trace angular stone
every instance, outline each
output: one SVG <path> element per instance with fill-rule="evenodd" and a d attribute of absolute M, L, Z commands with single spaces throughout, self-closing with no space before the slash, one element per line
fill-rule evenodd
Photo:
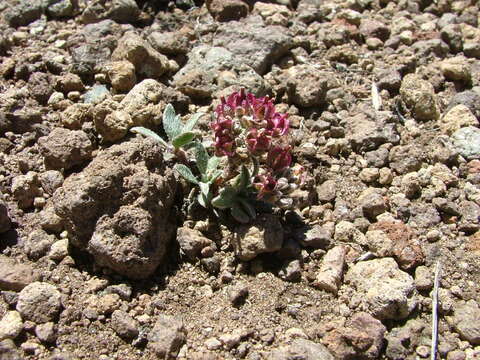
<path fill-rule="evenodd" d="M 420 78 L 420 76 L 415 74 L 409 74 L 404 77 L 400 90 L 400 94 L 403 100 L 412 111 L 416 120 L 433 120 L 437 119 L 439 115 L 439 111 L 433 86 L 428 82 Z"/>
<path fill-rule="evenodd" d="M 202 249 L 212 244 L 212 241 L 204 236 L 200 231 L 188 228 L 189 227 L 182 227 L 177 230 L 177 242 L 179 243 L 181 251 L 188 259 L 193 260 L 199 256 Z"/>
<path fill-rule="evenodd" d="M 224 47 L 229 51 L 234 54 L 235 58 L 245 63 L 250 66 L 260 75 L 264 75 L 270 66 L 282 57 L 287 54 L 290 49 L 294 47 L 295 43 L 293 39 L 289 34 L 284 27 L 275 25 L 269 26 L 265 26 L 260 16 L 249 16 L 248 21 L 242 22 L 231 21 L 227 24 L 222 24 L 219 28 L 213 42 L 214 46 L 219 46 Z"/>
<path fill-rule="evenodd" d="M 417 306 L 416 291 L 413 279 L 409 274 L 400 270 L 394 259 L 389 258 L 371 260 L 359 262 L 351 267 L 345 276 L 345 281 L 353 286 L 357 291 L 362 304 L 362 307 L 378 319 L 382 320 L 389 319 L 405 319 L 413 310 Z"/>
<path fill-rule="evenodd" d="M 336 294 L 341 284 L 343 274 L 343 270 L 345 265 L 345 260 L 346 250 L 344 246 L 337 246 L 327 252 L 322 260 L 322 264 L 314 282 L 314 286 L 323 290 Z"/>
<path fill-rule="evenodd" d="M 113 88 L 117 93 L 127 92 L 135 86 L 136 82 L 135 68 L 133 64 L 129 61 L 123 60 L 125 61 L 115 61 L 107 64 L 107 73 Z"/>
<path fill-rule="evenodd" d="M 0 257 L 0 289 L 4 290 L 21 291 L 24 287 L 37 280 L 38 276 L 34 274 L 32 266 L 26 263 L 18 264 L 12 259 L 2 255 Z"/>
<path fill-rule="evenodd" d="M 456 131 L 463 127 L 470 126 L 478 126 L 479 123 L 476 117 L 475 117 L 467 106 L 460 104 L 450 109 L 440 120 L 440 128 L 442 132 L 447 135 L 452 135 Z"/>
<path fill-rule="evenodd" d="M 183 323 L 180 319 L 166 315 L 159 315 L 154 326 L 148 335 L 148 346 L 158 357 L 163 359 L 176 358 L 177 355 L 181 347 L 185 342 L 187 333 Z"/>
<path fill-rule="evenodd" d="M 367 234 L 367 239 L 370 239 L 369 232 L 373 231 L 380 231 L 387 236 L 388 240 L 386 243 L 390 243 L 391 247 L 387 250 L 378 254 L 380 256 L 393 256 L 397 261 L 400 267 L 405 270 L 409 270 L 421 264 L 425 261 L 425 257 L 415 234 L 410 227 L 400 222 L 396 223 L 384 221 L 379 221 L 369 227 L 369 231 Z M 372 246 L 373 245 L 369 240 L 369 247 L 371 251 L 376 252 L 376 247 Z M 383 238 L 380 233 L 380 239 L 384 239 Z"/>
<path fill-rule="evenodd" d="M 247 88 L 257 96 L 261 96 L 266 95 L 268 86 L 264 79 L 256 73 L 249 64 L 246 64 L 236 58 L 234 53 L 222 47 L 213 47 L 205 45 L 201 45 L 194 48 L 188 55 L 189 58 L 187 64 L 177 72 L 173 78 L 173 82 L 177 89 L 186 95 L 194 99 L 205 99 L 222 94 L 223 90 L 233 87 L 237 89 L 243 87 Z"/>
<path fill-rule="evenodd" d="M 480 159 L 480 129 L 472 126 L 468 126 L 460 129 L 453 133 L 451 137 L 454 145 L 460 154 L 468 160 L 476 159 Z"/>
<path fill-rule="evenodd" d="M 225 22 L 225 21 L 238 20 L 243 17 L 247 16 L 249 9 L 248 4 L 241 0 L 207 0 L 206 3 L 207 8 L 211 15 L 218 21 Z"/>
<path fill-rule="evenodd" d="M 305 339 L 298 338 L 294 340 L 291 345 L 281 347 L 269 353 L 267 357 L 268 360 L 291 360 L 295 359 L 310 360 L 334 360 L 334 357 L 323 344 L 318 343 Z"/>
<path fill-rule="evenodd" d="M 23 329 L 24 325 L 22 319 L 20 315 L 17 311 L 7 311 L 3 317 L 0 321 L 0 341 L 6 339 L 14 339 L 20 334 Z"/>
<path fill-rule="evenodd" d="M 138 322 L 134 319 L 127 313 L 123 311 L 119 310 L 115 310 L 112 314 L 111 319 L 111 326 L 116 333 L 121 337 L 127 339 L 132 339 L 137 337 L 139 333 Z"/>
<path fill-rule="evenodd" d="M 453 320 L 455 325 L 456 330 L 464 340 L 466 340 L 473 345 L 480 345 L 480 308 L 476 301 L 472 299 L 460 305 L 455 307 Z"/>
<path fill-rule="evenodd" d="M 281 249 L 284 236 L 283 229 L 277 217 L 269 214 L 263 214 L 255 219 L 253 223 L 246 225 L 240 225 L 235 232 L 233 242 L 235 253 L 241 260 L 246 261 L 252 260 L 254 258 L 259 254 L 264 253 L 275 252 Z"/>
<path fill-rule="evenodd" d="M 345 326 L 334 329 L 328 333 L 322 340 L 332 354 L 338 359 L 346 360 L 351 359 L 377 359 L 384 346 L 384 337 L 387 331 L 386 327 L 378 320 L 367 313 L 361 312 L 356 314 L 348 321 Z"/>
<path fill-rule="evenodd" d="M 286 72 L 285 76 L 287 76 L 287 92 L 289 101 L 298 106 L 303 107 L 321 106 L 325 101 L 326 92 L 329 88 L 329 85 L 332 81 L 330 73 L 319 71 L 311 65 L 300 64 L 289 68 Z M 304 81 L 306 77 L 310 78 L 308 82 Z"/>
<path fill-rule="evenodd" d="M 128 32 L 120 39 L 117 47 L 112 54 L 111 59 L 114 61 L 119 61 L 126 60 L 134 65 L 137 73 L 145 77 L 157 79 L 170 70 L 170 66 L 168 58 L 155 50 L 149 43 L 133 32 Z"/>

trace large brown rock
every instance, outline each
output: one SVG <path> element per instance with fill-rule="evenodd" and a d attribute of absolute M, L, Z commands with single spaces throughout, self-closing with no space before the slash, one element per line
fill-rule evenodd
<path fill-rule="evenodd" d="M 91 253 L 99 265 L 108 267 L 121 274 L 134 279 L 149 277 L 163 260 L 167 246 L 175 231 L 174 220 L 170 212 L 176 189 L 176 181 L 171 170 L 165 167 L 162 156 L 163 150 L 153 140 L 137 138 L 130 141 L 115 145 L 102 152 L 81 172 L 66 179 L 62 187 L 56 191 L 52 199 L 56 213 L 64 221 L 73 245 L 86 250 Z"/>
<path fill-rule="evenodd" d="M 79 130 L 70 130 L 62 128 L 55 128 L 48 136 L 42 137 L 38 140 L 39 149 L 44 158 L 45 164 L 48 168 L 59 170 L 60 169 L 69 169 L 77 165 L 84 163 L 92 158 L 93 145 L 87 134 L 83 131 Z"/>

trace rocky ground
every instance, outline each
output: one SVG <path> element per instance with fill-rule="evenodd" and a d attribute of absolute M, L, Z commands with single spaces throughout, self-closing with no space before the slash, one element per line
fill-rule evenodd
<path fill-rule="evenodd" d="M 3 0 L 0 4 L 0 277 L 0 359 L 345 359 L 413 359 L 430 357 L 433 278 L 436 264 L 440 263 L 438 358 L 451 360 L 480 359 L 480 8 L 477 0 L 335 0 L 221 1 L 71 0 Z M 242 87 L 258 96 L 269 95 L 276 100 L 277 110 L 290 113 L 294 161 L 304 166 L 311 180 L 306 188 L 292 193 L 298 206 L 294 211 L 259 212 L 257 220 L 248 226 L 220 220 L 200 209 L 184 214 L 189 185 L 176 176 L 160 145 L 128 130 L 135 125 L 157 130 L 165 104 L 171 103 L 186 119 L 199 110 L 211 114 L 220 97 Z M 210 136 L 208 115 L 198 125 L 204 136 Z"/>

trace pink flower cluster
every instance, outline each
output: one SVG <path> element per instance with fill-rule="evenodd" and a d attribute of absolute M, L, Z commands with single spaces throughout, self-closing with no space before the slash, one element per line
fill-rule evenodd
<path fill-rule="evenodd" d="M 222 97 L 221 102 L 215 110 L 215 118 L 211 125 L 215 139 L 215 152 L 217 156 L 226 156 L 233 161 L 243 157 L 239 155 L 247 153 L 248 157 L 255 158 L 260 166 L 260 172 L 253 181 L 253 185 L 257 189 L 259 198 L 266 198 L 268 194 L 274 193 L 277 186 L 277 180 L 285 170 L 289 168 L 292 162 L 291 147 L 288 142 L 289 121 L 287 115 L 276 112 L 273 101 L 268 97 L 262 97 L 258 98 L 243 90 L 233 93 L 226 99 Z"/>

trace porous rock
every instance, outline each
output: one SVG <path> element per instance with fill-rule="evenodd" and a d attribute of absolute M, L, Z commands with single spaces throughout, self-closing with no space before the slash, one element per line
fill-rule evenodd
<path fill-rule="evenodd" d="M 84 163 L 92 158 L 93 145 L 87 134 L 80 130 L 70 130 L 62 128 L 56 128 L 47 136 L 41 137 L 38 141 L 40 152 L 44 158 L 45 164 L 49 168 L 57 170 L 64 169 L 69 169 L 73 167 Z"/>
<path fill-rule="evenodd" d="M 64 221 L 73 245 L 89 251 L 99 265 L 108 267 L 121 274 L 135 279 L 148 277 L 162 261 L 168 244 L 175 230 L 170 212 L 176 188 L 176 182 L 171 171 L 163 165 L 162 151 L 157 144 L 148 139 L 136 138 L 103 151 L 81 172 L 67 178 L 62 187 L 56 191 L 52 199 L 58 216 Z"/>

